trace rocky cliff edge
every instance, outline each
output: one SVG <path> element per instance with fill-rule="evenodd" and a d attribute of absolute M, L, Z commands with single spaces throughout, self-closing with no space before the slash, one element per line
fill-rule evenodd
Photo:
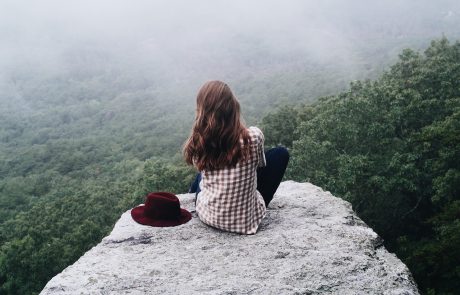
<path fill-rule="evenodd" d="M 194 210 L 193 194 L 179 195 L 182 206 L 192 212 L 192 221 L 180 226 L 159 228 L 140 225 L 133 221 L 128 210 L 123 214 L 111 233 L 73 264 L 48 282 L 41 294 L 418 294 L 417 288 L 408 269 L 396 256 L 385 249 L 379 236 L 354 214 L 349 203 L 311 184 L 286 181 L 281 184 L 256 235 L 241 235 L 220 231 L 203 224 L 198 218 Z"/>

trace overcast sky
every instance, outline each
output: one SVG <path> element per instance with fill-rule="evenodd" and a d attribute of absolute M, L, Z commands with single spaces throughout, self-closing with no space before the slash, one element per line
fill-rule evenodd
<path fill-rule="evenodd" d="M 59 73 L 64 69 L 77 66 L 90 67 L 100 63 L 100 67 L 118 64 L 120 68 L 149 66 L 161 68 L 165 75 L 178 76 L 183 73 L 183 79 L 195 74 L 199 67 L 207 76 L 222 75 L 234 64 L 247 64 L 248 54 L 266 55 L 273 59 L 294 58 L 302 57 L 313 62 L 342 64 L 348 67 L 352 66 L 367 45 L 382 46 L 379 42 L 405 42 L 409 40 L 428 40 L 439 37 L 443 34 L 455 39 L 459 38 L 460 0 L 402 0 L 370 1 L 362 0 L 282 1 L 264 0 L 256 1 L 176 0 L 160 1 L 110 0 L 46 1 L 0 0 L 0 75 L 8 77 L 9 72 L 21 70 Z"/>

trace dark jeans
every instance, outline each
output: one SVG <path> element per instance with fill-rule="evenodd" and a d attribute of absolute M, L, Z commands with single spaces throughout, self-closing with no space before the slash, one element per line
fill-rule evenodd
<path fill-rule="evenodd" d="M 257 169 L 257 189 L 261 194 L 264 199 L 266 207 L 270 203 L 282 179 L 288 164 L 289 158 L 289 154 L 286 148 L 282 147 L 275 147 L 265 152 L 266 166 Z M 201 173 L 198 173 L 195 179 L 190 188 L 190 193 L 196 193 L 196 197 L 200 191 L 199 184 L 201 180 Z"/>

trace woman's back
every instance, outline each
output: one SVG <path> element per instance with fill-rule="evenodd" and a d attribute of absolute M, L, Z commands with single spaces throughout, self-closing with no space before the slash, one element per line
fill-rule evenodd
<path fill-rule="evenodd" d="M 247 234 L 252 234 L 256 232 L 259 225 L 265 214 L 266 210 L 264 200 L 261 195 L 257 190 L 257 168 L 265 166 L 265 158 L 263 149 L 264 137 L 262 131 L 256 127 L 251 127 L 247 129 L 250 137 L 250 150 L 248 159 L 238 162 L 235 167 L 227 167 L 209 171 L 205 170 L 201 171 L 202 177 L 200 184 L 200 192 L 197 197 L 196 210 L 201 220 L 211 226 L 228 231 Z"/>

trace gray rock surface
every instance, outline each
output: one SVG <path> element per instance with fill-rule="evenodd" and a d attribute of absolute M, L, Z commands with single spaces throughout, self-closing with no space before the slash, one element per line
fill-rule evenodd
<path fill-rule="evenodd" d="M 110 235 L 80 258 L 77 262 L 67 268 L 48 282 L 41 294 L 418 294 L 417 288 L 408 269 L 395 255 L 390 253 L 383 247 L 381 238 L 354 214 L 349 203 L 311 184 L 286 181 L 281 184 L 256 235 L 242 235 L 224 232 L 210 227 L 201 222 L 194 211 L 193 194 L 178 195 L 183 206 L 193 213 L 192 221 L 180 226 L 167 228 L 157 228 L 140 225 L 132 220 L 129 211 L 123 214 Z"/>

